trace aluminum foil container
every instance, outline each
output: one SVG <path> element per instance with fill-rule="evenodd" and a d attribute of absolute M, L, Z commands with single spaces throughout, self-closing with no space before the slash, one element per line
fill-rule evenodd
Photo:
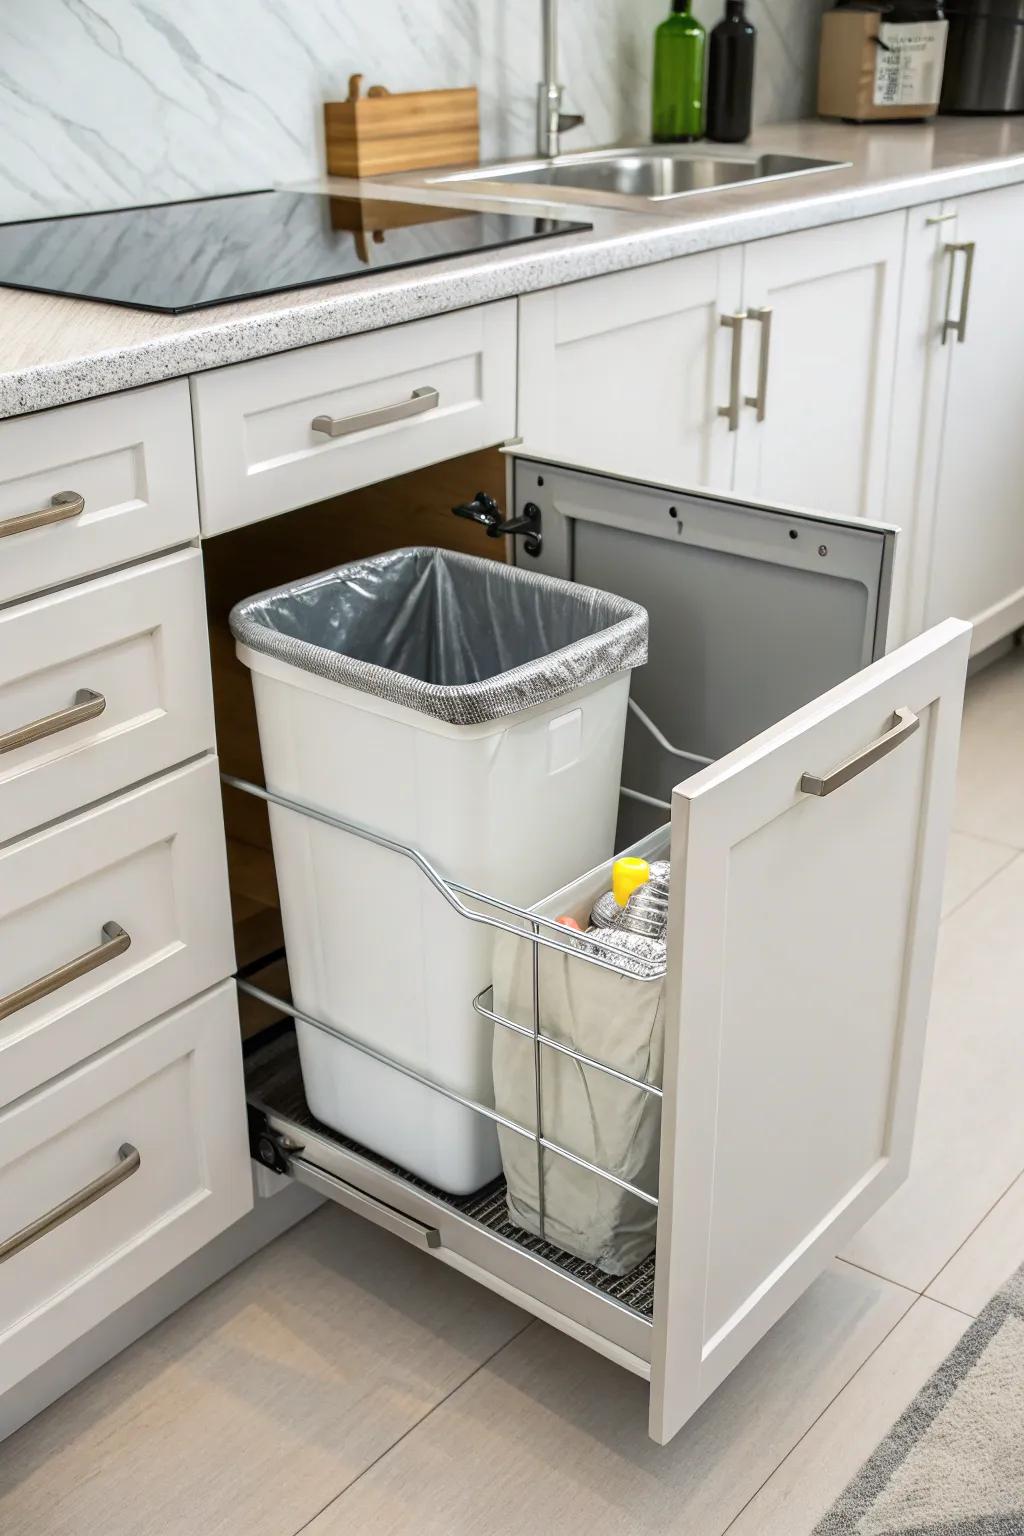
<path fill-rule="evenodd" d="M 663 938 L 667 927 L 668 913 L 668 886 L 650 879 L 632 892 L 616 926 L 620 931 L 659 939 Z"/>
<path fill-rule="evenodd" d="M 618 926 L 623 910 L 619 905 L 613 893 L 609 890 L 600 896 L 592 909 L 590 916 L 591 926 L 598 929 L 605 929 Z"/>
<path fill-rule="evenodd" d="M 665 940 L 618 929 L 587 930 L 587 932 L 600 940 L 600 948 L 603 955 L 624 971 L 649 979 L 650 967 L 665 967 L 667 956 L 667 946 Z"/>
<path fill-rule="evenodd" d="M 229 621 L 235 639 L 254 650 L 321 677 L 453 724 L 475 724 L 510 716 L 646 661 L 648 624 L 646 610 L 622 597 L 511 565 L 429 546 L 397 550 L 345 565 L 248 598 L 233 607 Z"/>

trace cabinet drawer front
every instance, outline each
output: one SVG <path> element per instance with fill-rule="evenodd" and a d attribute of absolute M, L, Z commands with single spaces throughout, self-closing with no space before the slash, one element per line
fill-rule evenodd
<path fill-rule="evenodd" d="M 228 982 L 151 1025 L 0 1116 L 0 1395 L 246 1213 L 252 1202 L 237 1014 L 233 982 Z"/>
<path fill-rule="evenodd" d="M 501 441 L 515 432 L 515 301 L 506 301 L 324 344 L 197 376 L 192 381 L 203 533 L 211 535 Z M 335 437 L 312 427 L 319 418 L 335 423 Z"/>
<path fill-rule="evenodd" d="M 187 380 L 177 380 L 144 389 L 0 422 L 0 603 L 189 541 L 199 532 Z M 54 497 L 67 491 L 82 498 L 83 509 L 65 520 L 45 521 Z"/>
<path fill-rule="evenodd" d="M 217 761 L 209 758 L 0 850 L 0 1103 L 9 1103 L 155 1016 L 229 975 L 234 965 Z M 129 934 L 130 945 L 115 941 L 117 928 Z"/>
<path fill-rule="evenodd" d="M 9 839 L 215 746 L 201 555 L 191 550 L 18 605 L 0 613 L 0 842 Z"/>

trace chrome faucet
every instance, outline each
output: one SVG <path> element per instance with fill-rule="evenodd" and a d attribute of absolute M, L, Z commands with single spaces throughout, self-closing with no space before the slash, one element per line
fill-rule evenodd
<path fill-rule="evenodd" d="M 547 158 L 554 158 L 560 153 L 560 134 L 585 122 L 582 114 L 562 113 L 563 86 L 558 83 L 558 0 L 542 0 L 543 79 L 538 90 L 538 155 Z"/>

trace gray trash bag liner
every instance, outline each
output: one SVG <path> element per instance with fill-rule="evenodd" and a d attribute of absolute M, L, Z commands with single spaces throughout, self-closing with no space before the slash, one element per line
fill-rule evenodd
<path fill-rule="evenodd" d="M 230 625 L 235 638 L 248 647 L 319 676 L 454 724 L 471 725 L 509 716 L 647 661 L 647 616 L 644 609 L 624 598 L 503 563 L 431 547 L 400 549 L 345 565 L 246 599 L 231 610 Z"/>
<path fill-rule="evenodd" d="M 645 1084 L 662 1087 L 665 1022 L 665 975 L 648 979 L 613 972 L 567 953 L 539 946 L 539 1031 L 548 1037 Z M 661 1099 L 542 1045 L 540 1049 L 542 1131 L 547 1139 L 652 1195 L 658 1194 Z M 548 1150 L 544 1152 L 545 1239 L 612 1275 L 627 1274 L 655 1250 L 657 1207 Z M 530 1131 L 536 1128 L 533 1040 L 495 1024 L 492 1059 L 496 1110 Z M 533 1031 L 533 943 L 503 932 L 496 938 L 492 973 L 494 1013 Z M 499 1126 L 499 1141 L 506 1180 L 509 1220 L 533 1233 L 541 1233 L 536 1144 L 520 1134 Z M 532 908 L 541 916 L 571 915 L 584 925 L 593 902 L 611 883 L 611 860 Z M 669 856 L 668 829 L 662 827 L 624 852 L 651 860 Z"/>

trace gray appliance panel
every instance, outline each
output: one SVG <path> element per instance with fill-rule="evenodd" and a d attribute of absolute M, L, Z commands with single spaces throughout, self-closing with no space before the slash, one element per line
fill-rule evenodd
<path fill-rule="evenodd" d="M 650 618 L 650 661 L 633 675 L 632 696 L 674 746 L 717 759 L 864 667 L 884 651 L 896 533 L 894 529 L 653 486 L 534 461 L 515 460 L 514 480 L 516 515 L 530 499 L 543 511 L 544 568 L 642 603 Z M 622 782 L 662 801 L 697 767 L 669 755 L 630 717 Z M 634 807 L 620 829 L 620 837 L 641 834 L 660 819 Z"/>

